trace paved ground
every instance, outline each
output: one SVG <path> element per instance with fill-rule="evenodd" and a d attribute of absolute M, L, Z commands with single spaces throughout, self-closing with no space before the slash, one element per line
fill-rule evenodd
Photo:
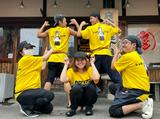
<path fill-rule="evenodd" d="M 69 119 L 67 118 L 76 119 L 114 119 L 110 117 L 108 113 L 108 109 L 111 104 L 111 100 L 109 100 L 103 97 L 100 97 L 94 107 L 94 115 L 92 116 L 85 116 L 85 114 L 83 112 L 77 111 L 77 114 L 75 116 L 71 117 L 67 117 L 66 118 L 65 113 L 68 109 L 64 106 L 66 106 L 66 97 L 64 93 L 62 92 L 56 92 L 55 95 L 56 96 L 53 102 L 54 106 L 54 111 L 49 115 L 42 115 L 36 118 L 39 119 Z M 26 117 L 20 113 L 18 105 L 14 100 L 10 100 L 9 103 L 14 103 L 12 104 L 0 104 L 0 119 L 25 119 L 28 117 Z M 152 119 L 159 119 L 160 117 L 160 102 L 154 102 L 154 115 Z M 141 119 L 140 111 L 138 112 L 136 112 L 124 118 L 125 119 Z"/>

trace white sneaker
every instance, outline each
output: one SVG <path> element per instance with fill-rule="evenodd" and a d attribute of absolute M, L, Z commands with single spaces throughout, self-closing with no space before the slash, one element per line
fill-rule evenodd
<path fill-rule="evenodd" d="M 28 110 L 21 109 L 23 108 L 21 106 L 18 102 L 20 108 L 20 112 L 25 115 L 25 116 L 34 118 L 40 116 L 38 114 L 34 114 L 32 111 Z"/>
<path fill-rule="evenodd" d="M 143 115 L 142 113 L 142 118 L 147 119 L 148 119 L 152 118 L 153 112 L 153 99 L 152 98 L 148 98 L 144 103 L 144 105 L 142 109 Z"/>

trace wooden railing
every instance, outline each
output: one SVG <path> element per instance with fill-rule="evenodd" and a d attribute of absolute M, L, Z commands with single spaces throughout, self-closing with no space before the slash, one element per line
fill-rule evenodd
<path fill-rule="evenodd" d="M 0 73 L 8 73 L 13 74 L 14 70 L 13 72 L 14 69 L 13 68 L 13 59 L 6 59 L 2 58 L 4 59 L 0 59 Z"/>
<path fill-rule="evenodd" d="M 148 75 L 150 79 L 151 84 L 152 82 L 156 83 L 160 83 L 160 68 L 157 68 L 153 67 L 155 68 L 149 67 L 148 70 Z"/>
<path fill-rule="evenodd" d="M 13 64 L 11 63 L 0 63 L 0 73 L 8 73 L 12 74 L 13 72 Z"/>

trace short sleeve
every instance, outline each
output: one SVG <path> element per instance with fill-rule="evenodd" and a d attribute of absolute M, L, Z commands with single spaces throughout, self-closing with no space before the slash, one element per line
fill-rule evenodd
<path fill-rule="evenodd" d="M 90 31 L 88 26 L 86 29 L 81 31 L 82 37 L 84 39 L 89 39 L 90 37 Z"/>
<path fill-rule="evenodd" d="M 122 55 L 122 56 L 119 60 L 118 58 L 118 62 L 117 60 L 114 64 L 115 69 L 119 72 L 123 71 L 123 70 L 127 68 L 125 67 L 128 67 L 131 63 L 131 61 L 128 55 Z"/>
<path fill-rule="evenodd" d="M 32 57 L 31 60 L 31 62 L 29 62 L 31 65 L 35 70 L 41 70 L 42 68 L 43 61 L 42 57 Z"/>

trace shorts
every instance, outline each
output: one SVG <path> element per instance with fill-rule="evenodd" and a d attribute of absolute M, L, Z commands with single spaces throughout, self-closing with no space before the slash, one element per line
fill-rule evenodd
<path fill-rule="evenodd" d="M 51 82 L 52 85 L 56 77 L 60 77 L 62 70 L 64 66 L 64 63 L 62 63 L 56 62 L 58 63 L 52 62 L 48 62 L 48 74 L 46 82 Z"/>

